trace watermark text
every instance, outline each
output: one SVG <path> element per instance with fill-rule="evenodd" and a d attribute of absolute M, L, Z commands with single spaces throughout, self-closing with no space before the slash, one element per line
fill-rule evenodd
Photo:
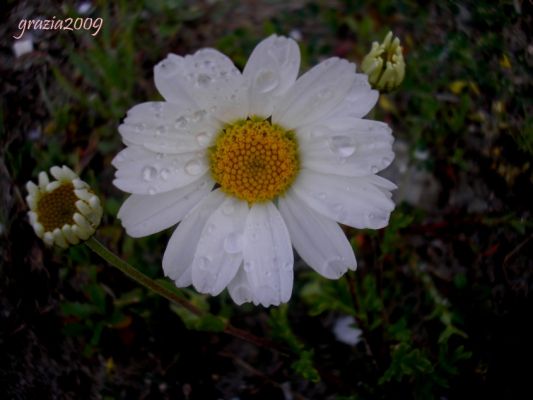
<path fill-rule="evenodd" d="M 51 19 L 23 19 L 19 21 L 18 28 L 19 30 L 18 35 L 14 35 L 13 38 L 18 39 L 22 38 L 25 32 L 31 30 L 64 30 L 68 31 L 79 30 L 83 30 L 92 31 L 91 35 L 96 37 L 103 25 L 103 18 L 95 18 L 85 17 L 57 19 L 54 15 Z"/>

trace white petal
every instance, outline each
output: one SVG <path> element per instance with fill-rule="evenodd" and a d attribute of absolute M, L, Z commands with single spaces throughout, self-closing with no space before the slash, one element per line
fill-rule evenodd
<path fill-rule="evenodd" d="M 288 301 L 291 295 L 293 282 L 293 253 L 289 234 L 282 217 L 277 209 L 270 201 L 264 204 L 258 203 L 253 205 L 246 221 L 244 255 L 244 269 L 254 297 L 254 303 L 259 303 L 266 307 Z"/>
<path fill-rule="evenodd" d="M 183 153 L 205 149 L 209 144 L 212 138 L 220 128 L 220 123 L 210 115 L 208 111 L 194 106 L 181 107 L 167 102 L 150 102 L 137 105 L 128 111 L 128 115 L 119 127 L 119 131 L 126 142 L 139 145 L 155 152 L 164 153 Z"/>
<path fill-rule="evenodd" d="M 388 125 L 381 122 L 356 118 L 345 118 L 328 120 L 297 129 L 299 140 L 303 167 L 309 168 L 318 172 L 335 174 L 347 176 L 363 176 L 375 173 L 387 167 L 395 157 L 392 148 L 393 138 L 391 134 L 391 130 Z"/>
<path fill-rule="evenodd" d="M 321 174 L 303 168 L 293 186 L 294 192 L 312 209 L 331 219 L 356 228 L 364 228 L 379 229 L 386 226 L 391 212 L 394 208 L 394 204 L 386 194 L 383 187 L 378 187 L 372 175 L 364 177 L 349 177 Z"/>
<path fill-rule="evenodd" d="M 140 237 L 149 235 L 165 229 L 177 223 L 202 199 L 206 196 L 215 184 L 207 173 L 199 180 L 181 188 L 154 195 L 145 195 L 133 194 L 125 201 L 119 211 L 118 216 L 127 232 L 131 237 Z"/>
<path fill-rule="evenodd" d="M 233 280 L 229 283 L 228 288 L 229 293 L 233 300 L 237 305 L 240 305 L 247 302 L 251 302 L 253 300 L 254 296 L 246 274 L 242 266 L 241 266 Z"/>
<path fill-rule="evenodd" d="M 123 150 L 113 159 L 112 163 L 117 169 L 114 185 L 125 192 L 140 194 L 154 194 L 168 191 L 185 186 L 199 179 L 209 169 L 205 154 L 201 152 L 196 153 L 170 154 L 155 153 L 138 146 L 132 145 Z"/>
<path fill-rule="evenodd" d="M 203 228 L 192 265 L 192 278 L 194 287 L 201 293 L 208 293 L 212 295 L 217 295 L 229 284 L 236 274 L 239 266 L 242 262 L 243 236 L 244 224 L 249 211 L 247 203 L 228 196 L 224 201 L 211 215 Z"/>
<path fill-rule="evenodd" d="M 304 261 L 311 267 L 326 278 L 337 279 L 349 269 L 355 270 L 357 264 L 353 250 L 345 234 L 336 222 L 309 209 L 291 189 L 285 196 L 279 199 L 279 209 L 288 228 L 293 246 Z"/>
<path fill-rule="evenodd" d="M 182 57 L 171 54 L 154 68 L 155 83 L 160 93 L 170 102 L 192 101 L 200 107 L 207 110 L 215 117 L 225 122 L 231 122 L 239 118 L 245 118 L 248 114 L 248 91 L 241 73 L 226 56 L 216 50 L 207 48 L 198 51 L 193 55 Z"/>
<path fill-rule="evenodd" d="M 339 105 L 330 111 L 326 118 L 343 118 L 347 117 L 362 118 L 374 107 L 379 97 L 379 92 L 375 90 L 372 90 L 368 82 L 368 76 L 365 74 L 357 74 L 348 94 Z"/>
<path fill-rule="evenodd" d="M 300 64 L 300 54 L 298 46 L 294 40 L 288 38 L 272 35 L 258 44 L 252 53 L 244 69 L 243 74 L 244 78 L 250 83 L 249 95 L 250 109 L 250 114 L 268 117 L 272 114 L 275 102 L 284 94 L 285 94 L 294 83 L 297 76 Z"/>
<path fill-rule="evenodd" d="M 331 58 L 322 62 L 300 77 L 285 96 L 277 103 L 272 116 L 272 121 L 288 128 L 294 128 L 317 121 L 329 113 L 346 97 L 355 77 L 355 65 L 345 60 Z"/>
<path fill-rule="evenodd" d="M 179 287 L 189 286 L 192 282 L 192 278 L 191 267 L 199 240 L 202 231 L 208 219 L 218 206 L 223 202 L 226 197 L 220 190 L 215 190 L 206 197 L 192 210 L 187 214 L 175 230 L 168 243 L 163 258 L 163 269 L 166 276 L 175 281 L 175 284 Z"/>

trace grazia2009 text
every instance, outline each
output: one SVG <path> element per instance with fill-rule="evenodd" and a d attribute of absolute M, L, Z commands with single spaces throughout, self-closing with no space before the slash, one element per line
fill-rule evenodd
<path fill-rule="evenodd" d="M 19 30 L 18 35 L 14 35 L 13 38 L 20 39 L 28 30 L 63 30 L 67 31 L 80 30 L 94 31 L 90 34 L 96 37 L 103 25 L 103 18 L 99 17 L 99 18 L 81 17 L 75 18 L 70 17 L 63 19 L 57 19 L 54 15 L 51 19 L 23 19 L 19 21 L 18 28 Z"/>

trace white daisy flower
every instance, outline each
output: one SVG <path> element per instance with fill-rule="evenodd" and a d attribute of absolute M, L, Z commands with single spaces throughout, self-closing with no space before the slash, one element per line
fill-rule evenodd
<path fill-rule="evenodd" d="M 163 271 L 180 287 L 192 285 L 200 292 L 218 295 L 226 286 L 235 303 L 251 302 L 267 306 L 289 301 L 293 284 L 293 246 L 306 263 L 327 278 L 335 279 L 357 266 L 353 249 L 337 222 L 357 228 L 384 228 L 394 207 L 390 191 L 396 186 L 375 174 L 393 161 L 391 130 L 385 123 L 362 119 L 376 103 L 379 93 L 370 88 L 366 75 L 356 73 L 354 64 L 338 58 L 327 59 L 297 79 L 301 55 L 295 41 L 286 37 L 271 36 L 257 45 L 241 73 L 226 56 L 213 49 L 203 49 L 184 57 L 171 54 L 154 68 L 155 85 L 166 101 L 142 103 L 130 109 L 119 130 L 127 147 L 116 156 L 112 164 L 117 168 L 115 186 L 132 194 L 124 203 L 118 214 L 129 236 L 140 237 L 156 233 L 181 221 L 170 239 L 163 258 Z"/>
<path fill-rule="evenodd" d="M 46 172 L 40 172 L 38 178 L 38 186 L 30 181 L 26 185 L 28 193 L 26 201 L 30 209 L 28 215 L 32 226 L 37 236 L 50 246 L 55 245 L 65 248 L 82 240 L 86 240 L 94 233 L 100 222 L 103 212 L 99 199 L 91 190 L 88 184 L 81 180 L 72 170 L 65 166 L 53 166 L 50 170 L 51 175 L 57 180 L 51 181 Z"/>

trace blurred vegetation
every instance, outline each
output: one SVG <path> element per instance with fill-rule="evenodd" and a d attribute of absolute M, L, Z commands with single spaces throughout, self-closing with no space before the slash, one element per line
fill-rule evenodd
<path fill-rule="evenodd" d="M 104 398 L 263 399 L 518 398 L 531 376 L 533 263 L 532 172 L 533 141 L 531 3 L 526 1 L 410 1 L 265 1 L 261 2 L 140 0 L 111 2 L 93 1 L 84 17 L 105 19 L 101 33 L 42 31 L 33 33 L 34 51 L 16 59 L 12 53 L 13 35 L 21 18 L 80 16 L 80 2 L 8 2 L 1 12 L 0 185 L 1 288 L 0 345 L 0 390 L 9 398 Z M 112 186 L 113 170 L 109 162 L 122 147 L 117 127 L 132 105 L 159 98 L 152 80 L 152 67 L 168 53 L 187 54 L 206 46 L 218 48 L 242 68 L 254 46 L 271 32 L 298 38 L 304 71 L 326 57 L 335 55 L 359 63 L 374 40 L 380 41 L 390 29 L 402 40 L 407 67 L 405 82 L 397 92 L 383 96 L 370 117 L 388 122 L 397 140 L 397 161 L 386 173 L 398 184 L 397 207 L 387 228 L 377 232 L 346 229 L 356 252 L 359 268 L 338 281 L 325 280 L 297 260 L 293 295 L 289 305 L 270 309 L 234 305 L 225 293 L 213 299 L 188 289 L 178 291 L 201 309 L 216 315 L 200 318 L 137 286 L 80 245 L 64 251 L 46 249 L 34 236 L 25 216 L 24 183 L 55 164 L 71 165 L 98 192 L 105 205 L 105 217 L 97 236 L 119 255 L 154 279 L 162 279 L 161 258 L 171 231 L 141 239 L 128 238 L 115 216 L 126 195 Z M 356 346 L 338 342 L 332 330 L 338 317 L 350 315 L 364 334 Z M 226 321 L 274 344 L 258 346 L 222 333 Z"/>

